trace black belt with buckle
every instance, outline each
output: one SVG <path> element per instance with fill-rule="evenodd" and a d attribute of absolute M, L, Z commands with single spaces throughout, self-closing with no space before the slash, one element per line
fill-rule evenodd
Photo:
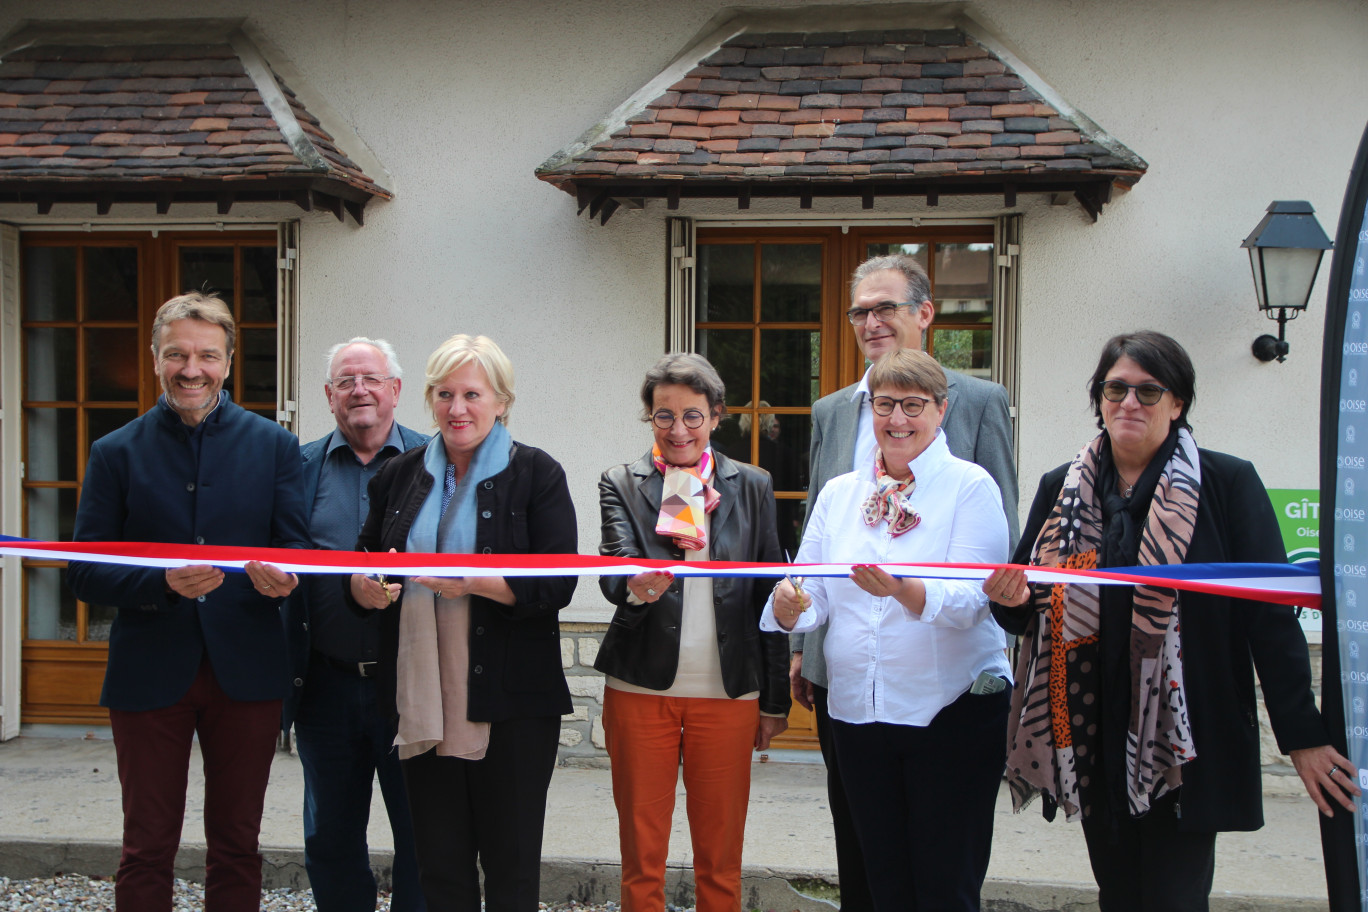
<path fill-rule="evenodd" d="M 375 677 L 377 661 L 351 662 L 345 661 L 320 653 L 316 652 L 315 655 L 340 671 L 363 678 L 371 678 Z"/>

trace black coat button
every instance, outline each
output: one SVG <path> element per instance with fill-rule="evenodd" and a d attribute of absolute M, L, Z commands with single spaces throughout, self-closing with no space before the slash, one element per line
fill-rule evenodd
<path fill-rule="evenodd" d="M 492 516 L 492 511 L 486 510 L 481 512 L 481 517 L 485 519 L 490 519 Z"/>
<path fill-rule="evenodd" d="M 473 668 L 473 673 L 479 675 L 477 674 L 482 674 L 483 670 L 482 665 L 475 665 Z"/>
<path fill-rule="evenodd" d="M 302 686 L 304 682 L 302 678 L 296 677 L 293 682 L 294 686 L 298 687 Z"/>
<path fill-rule="evenodd" d="M 474 633 L 478 636 L 482 636 L 485 632 L 485 628 L 482 626 L 477 626 Z"/>
<path fill-rule="evenodd" d="M 487 479 L 483 484 L 483 488 L 486 490 L 492 490 L 494 486 L 493 482 Z"/>
<path fill-rule="evenodd" d="M 186 483 L 186 490 L 189 492 L 193 492 L 196 486 L 194 482 Z"/>

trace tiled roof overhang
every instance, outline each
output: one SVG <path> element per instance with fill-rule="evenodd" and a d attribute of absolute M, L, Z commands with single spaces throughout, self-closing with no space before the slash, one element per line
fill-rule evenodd
<path fill-rule="evenodd" d="M 682 199 L 735 199 L 742 210 L 755 198 L 795 198 L 803 209 L 820 197 L 854 197 L 870 210 L 878 198 L 920 196 L 930 205 L 949 195 L 1000 195 L 1011 208 L 1019 193 L 1072 194 L 1095 221 L 1116 187 L 1129 188 L 1146 172 L 1146 162 L 1056 95 L 1038 76 L 973 23 L 960 17 L 944 27 L 831 31 L 812 27 L 812 17 L 780 33 L 740 15 L 712 32 L 612 114 L 537 169 L 538 177 L 575 196 L 580 208 L 605 223 L 624 201 L 663 199 L 674 210 Z M 908 6 L 850 8 L 850 14 L 886 21 L 906 20 Z M 850 20 L 843 10 L 834 21 Z"/>
<path fill-rule="evenodd" d="M 236 202 L 287 201 L 305 210 L 328 209 L 341 221 L 348 212 L 359 225 L 369 200 L 393 196 L 340 148 L 333 135 L 290 89 L 237 22 L 222 20 L 24 25 L 0 41 L 0 202 L 32 203 L 44 215 L 57 203 L 93 203 L 101 216 L 117 203 L 154 203 L 161 214 L 176 203 L 211 202 L 225 216 Z"/>

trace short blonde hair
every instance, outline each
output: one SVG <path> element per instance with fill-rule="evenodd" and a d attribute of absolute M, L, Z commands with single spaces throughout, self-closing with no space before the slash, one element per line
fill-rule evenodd
<path fill-rule="evenodd" d="M 231 358 L 235 347 L 235 322 L 230 309 L 219 296 L 196 292 L 188 292 L 170 299 L 160 306 L 155 316 L 151 334 L 153 355 L 159 354 L 160 336 L 165 325 L 183 319 L 195 319 L 223 328 L 226 338 L 226 357 Z"/>
<path fill-rule="evenodd" d="M 870 369 L 868 386 L 871 394 L 882 388 L 891 388 L 902 391 L 917 391 L 929 394 L 939 406 L 945 401 L 948 394 L 948 382 L 943 368 L 932 356 L 922 351 L 913 349 L 898 349 L 881 356 Z"/>
<path fill-rule="evenodd" d="M 473 361 L 481 366 L 492 389 L 505 406 L 504 412 L 497 420 L 506 425 L 515 400 L 513 367 L 508 358 L 492 340 L 482 335 L 473 337 L 466 334 L 456 334 L 446 340 L 430 355 L 425 368 L 424 400 L 432 411 L 432 392 L 454 372 Z"/>

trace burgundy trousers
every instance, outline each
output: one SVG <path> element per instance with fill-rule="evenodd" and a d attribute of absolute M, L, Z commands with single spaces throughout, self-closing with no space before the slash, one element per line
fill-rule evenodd
<path fill-rule="evenodd" d="M 205 780 L 204 827 L 207 849 L 205 895 L 205 912 L 256 912 L 260 909 L 261 865 L 258 842 L 264 799 L 280 720 L 281 700 L 237 702 L 223 693 L 206 658 L 186 695 L 173 706 L 147 711 L 110 711 L 124 810 L 123 847 L 116 880 L 116 908 L 121 912 L 169 912 L 172 908 L 173 868 L 183 826 L 190 752 L 194 735 L 199 735 Z"/>

